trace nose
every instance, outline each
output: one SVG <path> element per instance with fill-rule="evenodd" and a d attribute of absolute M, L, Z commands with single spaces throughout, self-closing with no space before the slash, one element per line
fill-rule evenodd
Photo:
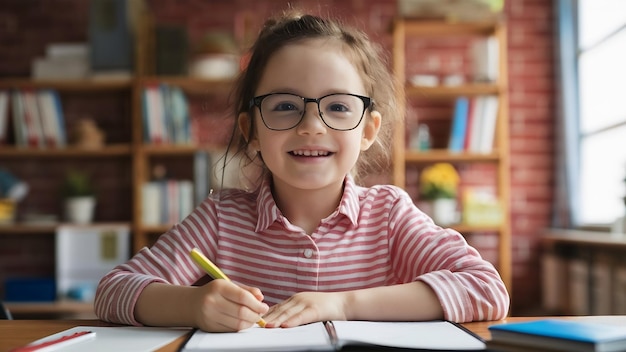
<path fill-rule="evenodd" d="M 313 134 L 326 133 L 327 127 L 321 117 L 318 104 L 315 101 L 305 103 L 305 108 L 304 115 L 299 123 L 296 127 L 298 133 L 309 134 Z"/>

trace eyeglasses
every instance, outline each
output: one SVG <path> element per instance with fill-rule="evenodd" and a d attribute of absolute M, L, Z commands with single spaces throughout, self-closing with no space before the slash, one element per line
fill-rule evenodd
<path fill-rule="evenodd" d="M 313 102 L 317 104 L 319 114 L 325 125 L 334 130 L 345 131 L 355 129 L 360 123 L 364 115 L 365 110 L 372 106 L 373 102 L 371 98 L 354 94 L 342 93 L 337 93 L 326 95 L 316 99 L 303 97 L 295 94 L 287 93 L 271 93 L 264 95 L 258 96 L 252 99 L 249 104 L 250 109 L 254 106 L 258 107 L 264 124 L 268 129 L 280 131 L 283 130 L 288 130 L 297 126 L 301 122 L 306 111 L 306 104 Z"/>

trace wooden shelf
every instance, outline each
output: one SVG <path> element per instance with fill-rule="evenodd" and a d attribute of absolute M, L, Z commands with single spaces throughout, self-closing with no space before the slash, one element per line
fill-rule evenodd
<path fill-rule="evenodd" d="M 91 228 L 102 226 L 104 227 L 117 226 L 130 226 L 130 222 L 98 222 L 85 225 L 75 224 L 63 222 L 55 222 L 57 223 L 43 224 L 32 224 L 24 223 L 6 224 L 0 225 L 0 235 L 26 235 L 31 234 L 35 235 L 40 234 L 54 234 L 59 226 L 72 226 L 76 227 L 85 226 Z"/>
<path fill-rule="evenodd" d="M 130 157 L 132 154 L 132 149 L 130 144 L 115 144 L 111 145 L 107 145 L 102 148 L 96 149 L 86 149 L 71 147 L 54 149 L 52 148 L 41 149 L 33 148 L 27 148 L 11 146 L 4 146 L 0 147 L 0 156 L 4 158 L 64 158 L 68 157 L 77 158 L 108 157 Z"/>
<path fill-rule="evenodd" d="M 191 155 L 199 151 L 216 151 L 222 149 L 217 146 L 205 146 L 183 145 L 154 145 L 144 144 L 141 148 L 141 152 L 148 156 L 154 156 L 177 155 Z"/>
<path fill-rule="evenodd" d="M 138 83 L 142 86 L 160 84 L 167 84 L 179 87 L 188 93 L 196 94 L 213 93 L 220 93 L 229 92 L 233 84 L 233 80 L 217 80 L 179 76 L 147 76 L 141 78 Z"/>
<path fill-rule="evenodd" d="M 441 98 L 454 98 L 460 96 L 492 95 L 493 95 L 502 93 L 503 88 L 496 84 L 463 84 L 465 85 L 453 86 L 432 86 L 434 87 L 408 85 L 406 88 L 406 93 L 408 97 Z"/>
<path fill-rule="evenodd" d="M 457 162 L 463 162 L 467 163 L 476 162 L 476 163 L 483 162 L 496 162 L 501 158 L 497 150 L 487 154 L 463 153 L 455 153 L 447 150 L 435 149 L 436 150 L 424 151 L 414 151 L 408 150 L 405 154 L 405 162 L 415 164 L 423 163 L 444 162 L 448 162 L 452 163 Z"/>
<path fill-rule="evenodd" d="M 617 249 L 621 250 L 626 249 L 626 234 L 619 234 L 606 232 L 574 230 L 566 229 L 550 229 L 542 236 L 542 240 L 545 245 L 564 244 L 570 244 L 588 247 L 604 247 L 610 249 Z"/>
<path fill-rule="evenodd" d="M 395 126 L 393 166 L 393 181 L 397 186 L 406 187 L 406 165 L 424 165 L 441 162 L 458 164 L 479 163 L 489 163 L 496 166 L 496 187 L 498 196 L 502 204 L 503 222 L 501 226 L 468 226 L 461 224 L 449 226 L 462 233 L 483 232 L 483 231 L 496 232 L 498 236 L 498 269 L 506 286 L 510 289 L 512 282 L 511 236 L 509 207 L 510 191 L 510 170 L 508 150 L 508 86 L 506 29 L 503 23 L 455 23 L 440 21 L 428 21 L 406 18 L 401 18 L 394 21 L 392 32 L 393 38 L 393 68 L 397 81 L 408 82 L 406 71 L 409 66 L 406 49 L 407 39 L 417 37 L 431 39 L 443 36 L 461 37 L 481 37 L 493 36 L 498 40 L 499 55 L 498 80 L 492 83 L 467 83 L 455 86 L 417 86 L 405 82 L 405 97 L 399 97 L 401 114 L 406 115 L 407 107 L 404 100 L 414 103 L 418 103 L 444 99 L 453 100 L 461 96 L 473 97 L 490 95 L 498 97 L 499 105 L 493 150 L 486 154 L 462 152 L 456 153 L 443 149 L 435 149 L 422 152 L 408 149 L 405 138 L 409 134 L 406 130 L 407 126 L 404 121 Z"/>
<path fill-rule="evenodd" d="M 133 79 L 125 79 L 97 80 L 89 79 L 67 80 L 36 80 L 25 78 L 20 78 L 18 79 L 2 79 L 0 82 L 0 89 L 35 89 L 52 88 L 59 91 L 74 92 L 96 91 L 100 92 L 105 91 L 111 91 L 130 90 L 133 86 Z"/>
<path fill-rule="evenodd" d="M 494 34 L 496 27 L 500 24 L 492 22 L 485 22 L 473 23 L 471 22 L 461 23 L 413 19 L 401 18 L 396 20 L 394 24 L 395 28 L 399 26 L 403 26 L 406 33 L 411 35 L 432 36 L 449 36 L 454 35 L 458 36 L 465 35 L 487 35 Z"/>
<path fill-rule="evenodd" d="M 46 234 L 54 234 L 58 223 L 50 224 L 33 225 L 27 224 L 22 224 L 19 223 L 15 224 L 6 224 L 0 225 L 0 235 L 13 235 Z"/>
<path fill-rule="evenodd" d="M 173 225 L 147 225 L 141 227 L 141 231 L 152 234 L 159 234 L 167 232 L 172 226 Z"/>

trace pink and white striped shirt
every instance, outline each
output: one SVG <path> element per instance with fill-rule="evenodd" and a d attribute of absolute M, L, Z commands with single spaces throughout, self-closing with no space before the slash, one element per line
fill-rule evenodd
<path fill-rule="evenodd" d="M 337 211 L 321 221 L 317 229 L 309 236 L 301 228 L 290 223 L 276 206 L 270 188 L 270 181 L 266 180 L 257 191 L 227 190 L 211 195 L 185 219 L 159 238 L 152 248 L 143 248 L 128 262 L 115 268 L 102 279 L 96 293 L 95 312 L 102 320 L 140 326 L 133 314 L 137 299 L 143 289 L 153 281 L 178 285 L 192 285 L 206 274 L 190 260 L 189 251 L 196 246 L 235 282 L 260 288 L 267 304 L 273 305 L 301 291 L 343 291 L 404 283 L 420 280 L 428 284 L 435 292 L 444 310 L 445 319 L 456 322 L 499 319 L 507 316 L 510 296 L 493 265 L 481 258 L 479 254 L 457 231 L 437 227 L 429 217 L 419 210 L 405 191 L 395 186 L 385 185 L 367 188 L 357 186 L 349 175 L 345 181 L 344 193 Z"/>

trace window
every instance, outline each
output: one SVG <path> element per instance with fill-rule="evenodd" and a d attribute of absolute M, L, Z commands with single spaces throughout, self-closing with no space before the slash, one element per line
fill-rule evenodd
<path fill-rule="evenodd" d="M 579 109 L 580 185 L 580 197 L 579 220 L 582 225 L 610 224 L 625 213 L 624 198 L 626 194 L 625 180 L 626 176 L 626 0 L 578 0 L 578 65 Z"/>

